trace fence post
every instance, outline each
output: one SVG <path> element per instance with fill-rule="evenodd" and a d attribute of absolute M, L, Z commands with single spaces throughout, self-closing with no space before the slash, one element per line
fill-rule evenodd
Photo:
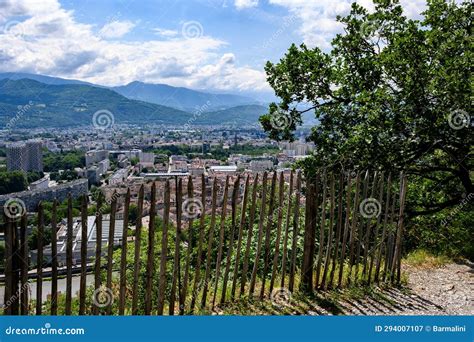
<path fill-rule="evenodd" d="M 400 189 L 399 212 L 396 240 L 395 245 L 395 249 L 392 266 L 392 282 L 395 276 L 395 266 L 396 268 L 396 282 L 399 283 L 401 276 L 401 265 L 402 243 L 404 223 L 404 210 L 405 200 L 407 188 L 407 180 L 405 175 L 401 172 L 400 179 Z"/>
<path fill-rule="evenodd" d="M 254 179 L 252 187 L 252 200 L 250 209 L 250 213 L 248 230 L 246 246 L 243 263 L 241 284 L 240 288 L 239 297 L 240 298 L 242 294 L 245 290 L 246 281 L 247 279 L 248 265 L 250 250 L 253 234 L 253 227 L 255 219 L 255 215 L 257 192 L 258 182 L 259 178 L 259 174 L 257 173 Z"/>
<path fill-rule="evenodd" d="M 4 213 L 5 231 L 5 281 L 4 304 L 4 315 L 11 315 L 12 313 L 10 301 L 11 301 L 13 292 L 13 285 L 14 281 L 12 259 L 14 254 L 13 249 L 13 223 L 11 218 Z"/>
<path fill-rule="evenodd" d="M 162 316 L 164 309 L 165 296 L 166 288 L 166 264 L 167 258 L 168 236 L 169 215 L 170 211 L 170 184 L 168 179 L 165 184 L 164 204 L 164 208 L 163 225 L 161 246 L 160 263 L 159 288 L 158 299 L 157 314 Z"/>
<path fill-rule="evenodd" d="M 301 273 L 301 283 L 300 288 L 304 291 L 310 291 L 313 287 L 313 264 L 315 241 L 315 214 L 313 211 L 314 207 L 312 202 L 315 200 L 314 185 L 315 180 L 307 177 L 306 186 L 307 193 L 306 193 L 305 216 L 303 258 Z"/>
<path fill-rule="evenodd" d="M 252 273 L 249 289 L 249 295 L 253 295 L 255 290 L 256 279 L 258 268 L 258 264 L 260 256 L 261 250 L 262 239 L 263 231 L 263 227 L 265 215 L 266 201 L 267 179 L 267 172 L 264 172 L 262 182 L 262 188 L 263 186 L 261 205 L 259 218 L 258 229 L 258 234 L 257 247 Z"/>
<path fill-rule="evenodd" d="M 72 199 L 71 194 L 68 194 L 67 203 L 67 227 L 66 250 L 66 265 L 67 269 L 66 282 L 66 300 L 65 315 L 71 315 L 72 311 L 72 246 L 73 238 L 72 240 L 73 230 L 72 205 Z"/>
<path fill-rule="evenodd" d="M 81 270 L 79 298 L 80 302 L 79 309 L 79 315 L 85 315 L 85 310 L 86 288 L 87 266 L 87 233 L 88 229 L 87 196 L 83 194 L 81 201 L 81 252 L 80 250 L 81 258 Z"/>
<path fill-rule="evenodd" d="M 300 210 L 299 205 L 300 205 L 301 187 L 301 172 L 299 171 L 297 175 L 296 196 L 294 209 L 293 222 L 293 231 L 292 246 L 291 263 L 290 267 L 289 292 L 293 291 L 295 279 L 296 267 L 297 246 L 298 234 Z"/>
<path fill-rule="evenodd" d="M 206 267 L 204 280 L 203 287 L 203 291 L 201 301 L 201 308 L 204 308 L 206 304 L 210 273 L 211 269 L 211 260 L 212 246 L 214 237 L 214 233 L 216 221 L 216 212 L 217 190 L 217 179 L 214 177 L 212 191 L 211 216 L 211 222 L 208 235 L 208 245 L 206 257 Z"/>
<path fill-rule="evenodd" d="M 21 305 L 21 315 L 28 315 L 29 304 L 28 287 L 28 271 L 29 265 L 28 246 L 28 242 L 26 233 L 27 227 L 27 216 L 26 211 L 21 218 L 20 237 L 20 252 L 19 250 L 21 261 L 21 285 L 20 289 Z"/>
<path fill-rule="evenodd" d="M 199 236 L 197 257 L 195 273 L 194 281 L 193 285 L 191 303 L 190 308 L 190 312 L 193 313 L 198 290 L 198 286 L 200 278 L 200 274 L 202 261 L 202 248 L 204 237 L 205 228 L 206 198 L 206 184 L 204 175 L 201 175 L 201 199 L 202 209 L 199 226 Z"/>
<path fill-rule="evenodd" d="M 120 277 L 119 310 L 119 315 L 123 315 L 125 311 L 125 303 L 126 281 L 126 275 L 127 253 L 128 227 L 129 217 L 130 195 L 130 187 L 127 190 L 124 207 L 123 221 L 122 242 L 121 250 L 120 273 Z"/>
<path fill-rule="evenodd" d="M 285 228 L 285 232 L 283 240 L 282 259 L 282 271 L 280 287 L 285 287 L 285 280 L 287 265 L 287 255 L 288 251 L 287 247 L 289 234 L 289 230 L 291 217 L 292 204 L 293 188 L 293 181 L 294 173 L 291 169 L 290 176 L 289 185 L 288 200 L 286 218 Z"/>
<path fill-rule="evenodd" d="M 235 297 L 235 294 L 237 282 L 238 274 L 239 274 L 240 260 L 241 250 L 243 235 L 243 229 L 245 224 L 245 220 L 247 207 L 248 196 L 249 180 L 249 175 L 247 175 L 245 183 L 244 193 L 243 196 L 241 212 L 240 223 L 238 234 L 238 240 L 237 245 L 235 262 L 234 269 L 233 280 L 231 292 L 231 297 L 232 301 Z"/>
<path fill-rule="evenodd" d="M 228 194 L 229 176 L 227 176 L 226 179 L 224 191 L 222 207 L 221 212 L 220 227 L 218 247 L 218 252 L 216 264 L 215 279 L 214 291 L 213 295 L 212 304 L 212 308 L 214 308 L 216 297 L 218 285 L 220 274 L 221 261 L 222 257 L 224 240 L 225 224 L 226 215 L 227 209 Z"/>
<path fill-rule="evenodd" d="M 271 189 L 269 209 L 267 221 L 267 225 L 265 235 L 264 259 L 264 267 L 262 273 L 262 280 L 261 278 L 262 284 L 260 294 L 260 299 L 262 300 L 264 296 L 266 279 L 266 275 L 268 268 L 270 249 L 271 229 L 273 224 L 274 210 L 275 197 L 276 179 L 277 174 L 275 170 L 272 177 Z"/>
<path fill-rule="evenodd" d="M 142 218 L 143 212 L 144 190 L 144 185 L 141 185 L 139 190 L 137 210 L 137 218 L 135 224 L 134 264 L 134 270 L 133 277 L 134 281 L 133 285 L 132 308 L 132 314 L 137 316 L 138 312 L 138 289 L 140 266 L 141 262 L 140 258 L 141 242 Z"/>
<path fill-rule="evenodd" d="M 148 240 L 147 258 L 146 273 L 146 279 L 145 302 L 145 315 L 150 315 L 152 308 L 152 286 L 154 271 L 154 255 L 155 233 L 155 225 L 156 203 L 156 184 L 154 180 L 151 190 L 151 203 L 149 215 Z"/>

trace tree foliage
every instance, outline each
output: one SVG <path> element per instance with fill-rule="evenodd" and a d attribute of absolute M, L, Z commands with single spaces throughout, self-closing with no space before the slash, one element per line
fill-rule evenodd
<path fill-rule="evenodd" d="M 470 106 L 472 77 L 470 67 L 473 58 L 471 29 L 473 4 L 467 1 L 460 4 L 438 0 L 430 0 L 421 20 L 407 19 L 397 1 L 377 0 L 372 14 L 354 2 L 349 16 L 337 18 L 344 25 L 344 32 L 333 38 L 331 51 L 326 52 L 318 48 L 292 45 L 284 57 L 276 65 L 268 61 L 266 68 L 268 81 L 282 102 L 270 105 L 269 113 L 259 119 L 271 138 L 278 140 L 292 139 L 294 130 L 301 121 L 301 113 L 313 110 L 319 121 L 308 138 L 316 144 L 315 154 L 302 163 L 307 173 L 319 168 L 377 169 L 396 172 L 403 171 L 408 173 L 413 181 L 423 185 L 423 193 L 410 198 L 408 209 L 411 215 L 429 214 L 457 204 L 468 194 L 474 191 L 471 177 L 473 136 L 471 128 Z"/>

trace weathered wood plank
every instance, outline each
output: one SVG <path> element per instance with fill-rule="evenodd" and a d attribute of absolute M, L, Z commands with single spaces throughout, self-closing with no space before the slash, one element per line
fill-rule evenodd
<path fill-rule="evenodd" d="M 275 197 L 276 184 L 277 174 L 278 173 L 274 172 L 272 177 L 269 208 L 266 229 L 265 233 L 264 256 L 264 267 L 263 267 L 261 280 L 262 284 L 260 294 L 260 299 L 262 300 L 264 296 L 266 280 L 266 276 L 268 271 L 270 250 L 270 245 L 271 233 L 273 222 L 274 213 Z"/>
<path fill-rule="evenodd" d="M 242 275 L 239 295 L 239 299 L 245 291 L 245 289 L 247 278 L 249 257 L 252 240 L 253 234 L 253 227 L 255 219 L 255 215 L 257 192 L 259 178 L 259 174 L 257 173 L 253 181 L 252 190 L 252 198 L 250 210 L 249 224 L 248 228 L 246 246 L 243 260 Z"/>
<path fill-rule="evenodd" d="M 201 300 L 201 308 L 205 308 L 207 301 L 207 295 L 209 284 L 210 278 L 209 280 L 211 269 L 211 258 L 212 248 L 214 237 L 214 233 L 216 222 L 216 214 L 217 188 L 218 186 L 216 177 L 213 181 L 212 191 L 211 214 L 211 222 L 208 234 L 208 245 L 206 257 L 206 263 L 205 276 L 203 280 L 203 290 Z"/>
<path fill-rule="evenodd" d="M 358 235 L 357 247 L 355 255 L 355 261 L 354 259 L 355 265 L 354 280 L 354 284 L 358 282 L 359 274 L 359 269 L 361 250 L 363 242 L 363 227 L 364 223 L 363 220 L 359 220 L 358 223 L 357 229 Z M 367 171 L 364 178 L 363 183 L 363 190 L 362 199 L 361 204 L 363 200 L 367 199 L 368 188 L 369 184 L 369 172 Z M 357 209 L 357 213 L 358 211 L 359 216 L 361 216 L 360 209 L 360 203 Z"/>
<path fill-rule="evenodd" d="M 335 183 L 334 174 L 331 174 L 330 185 L 330 216 L 329 223 L 328 240 L 326 250 L 324 268 L 323 274 L 321 282 L 321 288 L 325 290 L 327 289 L 327 284 L 326 279 L 329 268 L 330 257 L 332 248 L 333 240 L 334 221 L 335 209 Z"/>
<path fill-rule="evenodd" d="M 84 315 L 86 307 L 86 288 L 87 266 L 87 244 L 88 238 L 87 234 L 88 228 L 87 198 L 87 195 L 83 195 L 81 199 L 81 248 L 80 252 L 81 258 L 81 273 L 80 278 L 79 301 L 79 315 Z"/>
<path fill-rule="evenodd" d="M 266 201 L 267 179 L 267 172 L 264 172 L 262 182 L 262 196 L 260 212 L 259 218 L 258 229 L 258 233 L 257 248 L 251 277 L 249 289 L 249 295 L 251 296 L 254 294 L 259 260 L 260 257 L 263 233 L 263 228 L 265 216 Z"/>
<path fill-rule="evenodd" d="M 299 170 L 297 176 L 296 192 L 296 196 L 294 209 L 293 222 L 293 229 L 292 246 L 291 263 L 290 268 L 289 287 L 289 291 L 293 291 L 294 287 L 296 270 L 297 243 L 298 238 L 299 218 L 299 212 L 300 208 L 299 208 L 301 192 L 301 173 Z"/>
<path fill-rule="evenodd" d="M 321 214 L 320 232 L 319 237 L 318 255 L 317 257 L 316 272 L 315 289 L 318 289 L 321 279 L 321 270 L 324 250 L 325 238 L 326 211 L 327 197 L 327 175 L 324 171 L 321 181 L 322 191 Z"/>
<path fill-rule="evenodd" d="M 288 200 L 286 217 L 285 232 L 283 241 L 282 258 L 282 269 L 280 286 L 283 288 L 285 285 L 285 281 L 287 266 L 288 240 L 289 236 L 289 232 L 291 217 L 292 206 L 293 186 L 294 171 L 291 169 L 290 176 L 289 185 Z"/>
<path fill-rule="evenodd" d="M 367 281 L 369 285 L 371 284 L 374 261 L 376 254 L 378 241 L 380 224 L 382 216 L 382 211 L 384 187 L 384 172 L 381 172 L 379 183 L 379 190 L 378 201 L 380 205 L 380 209 L 377 214 L 376 225 L 374 229 L 373 241 L 372 248 L 370 248 L 370 244 L 368 244 L 369 253 L 368 256 L 370 260 L 368 271 Z"/>
<path fill-rule="evenodd" d="M 226 216 L 227 210 L 228 192 L 229 180 L 229 176 L 227 176 L 226 179 L 224 190 L 223 200 L 221 213 L 220 224 L 219 238 L 218 245 L 218 252 L 217 256 L 216 265 L 213 297 L 212 302 L 212 306 L 214 309 L 217 292 L 218 284 L 220 276 L 221 261 L 222 257 L 224 241 L 225 223 Z"/>
<path fill-rule="evenodd" d="M 66 265 L 67 269 L 66 280 L 66 296 L 65 315 L 71 315 L 72 311 L 72 251 L 73 233 L 72 202 L 72 198 L 69 193 L 67 201 L 67 227 L 66 250 Z"/>
<path fill-rule="evenodd" d="M 180 288 L 180 280 L 181 272 L 180 268 L 181 262 L 180 255 L 181 243 L 181 226 L 182 204 L 182 178 L 176 179 L 175 184 L 176 189 L 175 190 L 176 217 L 177 226 L 175 240 L 175 250 L 173 266 L 173 276 L 172 280 L 170 300 L 169 311 L 169 315 L 174 315 L 175 304 L 176 300 L 176 289 L 178 286 L 178 297 L 182 296 L 181 295 Z M 181 305 L 181 298 L 179 298 L 179 302 Z"/>
<path fill-rule="evenodd" d="M 127 257 L 127 250 L 128 230 L 129 218 L 130 196 L 130 187 L 126 194 L 124 206 L 123 221 L 124 219 L 123 225 L 122 238 L 121 253 L 120 268 L 120 272 L 119 307 L 119 315 L 124 315 L 125 311 L 125 307 L 126 297 L 125 299 L 126 291 L 126 279 Z"/>
<path fill-rule="evenodd" d="M 273 290 L 278 268 L 278 260 L 280 248 L 280 244 L 282 225 L 283 216 L 284 196 L 284 177 L 283 172 L 280 173 L 279 184 L 278 209 L 277 229 L 276 236 L 273 261 L 272 268 L 272 273 L 270 282 L 269 293 L 271 294 Z"/>
<path fill-rule="evenodd" d="M 343 170 L 340 174 L 339 179 L 338 185 L 339 185 L 338 191 L 337 216 L 337 225 L 336 234 L 334 242 L 334 248 L 333 257 L 329 279 L 329 287 L 332 288 L 334 281 L 335 271 L 338 259 L 339 245 L 341 239 L 342 231 L 343 207 L 343 195 L 345 187 L 344 172 Z"/>
<path fill-rule="evenodd" d="M 314 179 L 307 178 L 306 183 L 305 217 L 303 252 L 303 256 L 301 270 L 301 283 L 300 288 L 304 291 L 308 292 L 312 290 L 313 286 L 313 263 L 315 244 L 315 236 L 316 232 L 315 227 L 316 222 L 315 217 L 316 217 L 313 203 L 316 199 L 315 192 L 315 184 L 316 180 Z"/>
<path fill-rule="evenodd" d="M 182 293 L 180 298 L 186 299 L 190 274 L 191 257 L 192 249 L 193 251 L 194 229 L 193 225 L 194 219 L 194 215 L 188 216 L 187 243 L 187 250 L 186 257 L 185 270 L 182 289 Z M 192 178 L 193 177 L 189 176 L 187 186 L 187 196 L 188 200 L 194 200 L 194 192 Z M 179 309 L 180 315 L 184 315 L 185 311 L 185 301 L 181 304 Z"/>
<path fill-rule="evenodd" d="M 168 249 L 168 230 L 169 226 L 170 206 L 170 184 L 168 179 L 165 184 L 164 203 L 164 207 L 163 226 L 161 246 L 160 261 L 160 268 L 159 281 L 157 315 L 163 315 L 165 301 L 166 287 L 166 265 Z"/>
<path fill-rule="evenodd" d="M 134 278 L 132 297 L 132 315 L 138 315 L 138 302 L 139 280 L 139 276 L 141 261 L 140 255 L 141 245 L 142 218 L 143 212 L 144 191 L 144 187 L 142 184 L 139 190 L 137 209 L 137 217 L 135 225 L 135 232 L 134 255 L 134 267 L 133 280 Z"/>
<path fill-rule="evenodd" d="M 150 208 L 149 217 L 148 236 L 147 255 L 146 274 L 145 297 L 145 315 L 150 315 L 152 308 L 152 290 L 154 271 L 154 256 L 155 234 L 155 227 L 156 205 L 156 184 L 154 181 L 151 188 Z"/>
<path fill-rule="evenodd" d="M 395 244 L 395 249 L 393 258 L 391 274 L 392 278 L 392 281 L 396 280 L 396 284 L 400 282 L 401 274 L 401 265 L 402 245 L 402 241 L 404 225 L 404 210 L 405 202 L 407 187 L 407 180 L 405 175 L 402 172 L 400 175 L 400 185 L 399 208 L 397 230 Z"/>
<path fill-rule="evenodd" d="M 349 243 L 350 247 L 349 265 L 349 269 L 347 279 L 347 283 L 350 284 L 352 277 L 352 268 L 353 270 L 355 256 L 354 253 L 356 249 L 355 244 L 356 237 L 357 231 L 357 223 L 359 207 L 359 203 L 360 181 L 360 173 L 357 173 L 356 178 L 356 182 L 354 196 L 354 203 L 352 213 Z"/>
<path fill-rule="evenodd" d="M 245 225 L 245 221 L 247 209 L 249 181 L 249 176 L 248 174 L 245 181 L 245 185 L 242 203 L 240 221 L 239 229 L 238 234 L 238 238 L 236 250 L 236 254 L 234 268 L 233 280 L 231 292 L 231 299 L 234 300 L 239 272 L 240 262 L 241 251 L 243 236 L 243 230 Z"/>
<path fill-rule="evenodd" d="M 365 207 L 366 215 L 366 223 L 365 228 L 366 226 L 363 245 L 363 266 L 362 279 L 367 281 L 368 269 L 368 255 L 370 247 L 370 239 L 372 231 L 372 222 L 375 215 L 371 211 L 376 203 L 375 194 L 380 176 L 380 172 L 375 172 L 373 181 L 371 189 L 370 198 Z"/>
<path fill-rule="evenodd" d="M 240 174 L 234 183 L 233 188 L 231 207 L 231 228 L 229 241 L 227 254 L 226 259 L 226 266 L 225 266 L 223 282 L 222 286 L 221 303 L 225 303 L 226 296 L 227 286 L 230 269 L 231 263 L 231 259 L 233 252 L 235 235 L 236 229 L 237 203 L 239 194 L 240 184 Z"/>
<path fill-rule="evenodd" d="M 99 311 L 99 307 L 97 305 L 97 295 L 100 290 L 101 284 L 101 277 L 100 273 L 101 269 L 101 264 L 102 242 L 102 212 L 98 209 L 102 207 L 103 197 L 102 193 L 99 193 L 97 200 L 96 207 L 97 209 L 95 221 L 96 231 L 96 247 L 95 254 L 94 277 L 94 288 L 95 288 L 93 301 L 93 305 L 92 310 L 94 315 L 98 315 Z"/>
<path fill-rule="evenodd" d="M 5 278 L 4 307 L 4 315 L 12 315 L 12 308 L 10 304 L 14 292 L 13 287 L 14 287 L 13 264 L 13 257 L 14 253 L 13 248 L 13 222 L 12 218 L 6 215 L 6 211 L 4 209 L 5 234 Z"/>
<path fill-rule="evenodd" d="M 341 251 L 341 255 L 339 263 L 339 271 L 338 276 L 337 287 L 341 287 L 342 283 L 343 272 L 346 253 L 348 234 L 349 236 L 349 226 L 351 211 L 351 200 L 352 180 L 351 173 L 348 171 L 346 187 L 345 210 L 345 216 L 344 229 L 343 233 Z"/>
<path fill-rule="evenodd" d="M 21 277 L 20 297 L 21 303 L 21 308 L 20 315 L 28 315 L 29 302 L 28 289 L 28 276 L 29 262 L 28 243 L 26 231 L 28 226 L 27 219 L 27 215 L 26 213 L 21 217 L 20 230 L 20 249 L 19 251 L 20 255 Z"/>
<path fill-rule="evenodd" d="M 388 224 L 390 204 L 391 190 L 391 172 L 388 176 L 386 188 L 385 206 L 384 213 L 384 218 L 382 228 L 382 232 L 377 252 L 376 261 L 374 280 L 377 284 L 379 282 L 380 270 L 381 265 L 384 246 L 386 247 L 387 225 Z"/>
<path fill-rule="evenodd" d="M 190 308 L 191 315 L 194 311 L 195 304 L 199 289 L 200 274 L 202 261 L 202 253 L 205 228 L 206 204 L 206 185 L 205 176 L 201 174 L 201 206 L 202 210 L 200 218 L 199 231 L 199 236 L 197 256 L 193 287 Z"/>
<path fill-rule="evenodd" d="M 43 272 L 43 249 L 44 227 L 44 213 L 43 204 L 39 202 L 38 209 L 38 218 L 37 251 L 37 274 L 36 299 L 37 297 L 36 304 L 36 315 L 42 315 L 42 294 Z"/>

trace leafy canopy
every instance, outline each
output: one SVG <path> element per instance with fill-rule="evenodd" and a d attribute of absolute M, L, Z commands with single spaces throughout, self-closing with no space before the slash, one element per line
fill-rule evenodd
<path fill-rule="evenodd" d="M 445 194 L 437 197 L 438 202 L 417 200 L 412 209 L 421 206 L 423 214 L 438 210 L 459 202 L 465 194 L 474 191 L 471 177 L 473 140 L 470 105 L 472 77 L 469 66 L 473 58 L 471 33 L 473 4 L 469 2 L 459 4 L 437 0 L 430 0 L 421 20 L 412 20 L 405 17 L 398 1 L 376 0 L 373 14 L 354 2 L 349 16 L 337 18 L 344 25 L 344 32 L 336 36 L 332 42 L 332 49 L 328 52 L 302 45 L 292 45 L 284 57 L 276 64 L 267 61 L 265 69 L 268 81 L 282 102 L 270 104 L 269 113 L 261 116 L 260 121 L 271 138 L 278 140 L 292 140 L 294 131 L 301 122 L 301 114 L 306 111 L 314 111 L 318 122 L 308 138 L 316 144 L 315 154 L 303 162 L 306 172 L 321 168 L 377 169 L 396 172 L 403 170 L 414 177 L 429 181 L 425 190 L 438 192 L 441 184 Z"/>

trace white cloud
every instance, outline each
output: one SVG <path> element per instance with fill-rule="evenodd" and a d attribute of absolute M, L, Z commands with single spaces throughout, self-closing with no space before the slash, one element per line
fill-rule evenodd
<path fill-rule="evenodd" d="M 99 32 L 99 36 L 104 38 L 107 39 L 120 38 L 122 37 L 129 32 L 135 27 L 135 24 L 130 21 L 112 21 L 112 22 L 105 24 Z"/>
<path fill-rule="evenodd" d="M 65 11 L 56 0 L 21 0 L 9 3 L 2 4 L 0 30 L 0 72 L 14 71 L 35 73 L 82 80 L 105 85 L 122 85 L 136 80 L 153 83 L 165 83 L 176 86 L 233 90 L 237 89 L 248 90 L 268 89 L 264 72 L 245 66 L 236 66 L 234 55 L 218 53 L 227 46 L 227 42 L 204 35 L 191 39 L 187 39 L 178 34 L 173 39 L 138 41 L 124 41 L 119 38 L 134 27 L 132 22 L 115 21 L 104 26 L 98 34 L 94 32 L 94 26 L 77 22 L 72 11 Z M 170 37 L 176 33 L 170 30 L 154 31 Z M 1 30 L 4 23 L 10 23 L 7 30 Z M 17 16 L 22 16 L 20 22 L 16 22 Z"/>
<path fill-rule="evenodd" d="M 302 37 L 304 42 L 313 47 L 317 46 L 324 49 L 329 49 L 331 40 L 335 37 L 336 34 L 342 31 L 342 25 L 336 21 L 336 15 L 345 15 L 349 13 L 353 0 L 320 0 L 316 1 L 300 0 L 268 0 L 272 4 L 282 6 L 288 9 L 292 14 L 297 16 L 301 22 L 298 32 Z M 411 18 L 417 18 L 426 6 L 425 0 L 400 0 L 401 4 L 404 9 L 404 14 Z M 366 8 L 370 11 L 374 9 L 374 3 L 370 0 L 358 0 L 357 2 Z"/>
<path fill-rule="evenodd" d="M 153 30 L 157 35 L 168 38 L 177 36 L 179 33 L 178 31 L 174 30 L 165 29 L 161 28 L 154 28 Z"/>
<path fill-rule="evenodd" d="M 241 9 L 256 7 L 258 4 L 258 0 L 235 0 L 235 7 L 240 10 Z"/>

